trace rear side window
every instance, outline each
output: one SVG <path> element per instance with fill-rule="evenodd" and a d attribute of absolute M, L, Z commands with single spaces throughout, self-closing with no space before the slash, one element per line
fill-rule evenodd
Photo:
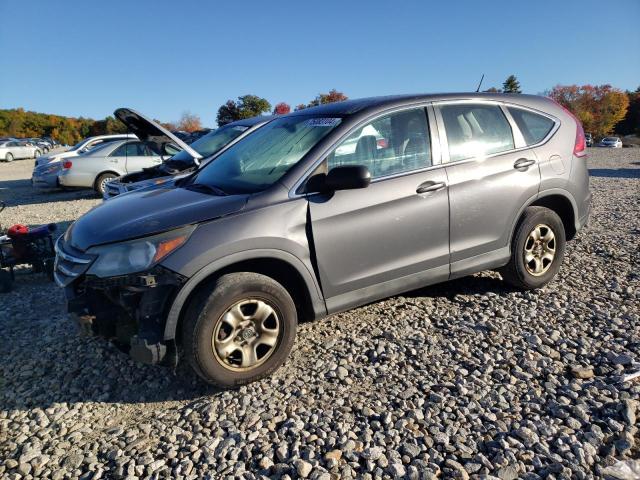
<path fill-rule="evenodd" d="M 547 136 L 554 126 L 554 121 L 547 117 L 525 110 L 517 108 L 509 107 L 508 110 L 516 123 L 523 136 L 527 146 L 539 143 Z"/>
<path fill-rule="evenodd" d="M 450 161 L 456 161 L 503 152 L 514 149 L 513 135 L 509 124 L 500 107 L 494 105 L 466 104 L 459 104 L 443 105 L 439 107 L 441 112 L 445 127 L 449 150 Z"/>
<path fill-rule="evenodd" d="M 143 156 L 147 153 L 144 152 L 144 145 L 138 142 L 130 142 L 122 145 L 115 150 L 110 156 L 121 157 L 119 156 L 126 157 Z"/>
<path fill-rule="evenodd" d="M 344 165 L 365 165 L 369 170 L 373 178 L 388 176 L 419 169 L 425 168 L 431 165 L 431 151 L 428 122 L 425 109 L 419 108 L 391 114 L 379 118 L 355 131 L 336 148 L 328 157 L 328 169 Z"/>

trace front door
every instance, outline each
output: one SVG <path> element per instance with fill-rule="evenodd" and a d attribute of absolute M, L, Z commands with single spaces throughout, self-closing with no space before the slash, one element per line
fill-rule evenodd
<path fill-rule="evenodd" d="M 368 188 L 338 191 L 331 194 L 315 194 L 309 196 L 309 203 L 313 241 L 322 288 L 330 313 L 430 283 L 446 280 L 449 275 L 449 214 L 447 180 L 444 168 L 432 165 L 431 146 L 426 110 L 422 108 L 415 108 L 380 117 L 359 128 L 337 146 L 321 166 L 325 172 L 339 165 L 366 165 L 374 178 Z"/>

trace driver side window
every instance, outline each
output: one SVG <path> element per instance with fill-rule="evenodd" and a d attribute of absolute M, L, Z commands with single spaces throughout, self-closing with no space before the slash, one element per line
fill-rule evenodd
<path fill-rule="evenodd" d="M 327 169 L 347 165 L 363 165 L 368 168 L 373 178 L 378 178 L 428 167 L 432 165 L 428 122 L 425 109 L 417 108 L 383 116 L 365 125 L 354 132 L 339 145 L 327 158 Z"/>

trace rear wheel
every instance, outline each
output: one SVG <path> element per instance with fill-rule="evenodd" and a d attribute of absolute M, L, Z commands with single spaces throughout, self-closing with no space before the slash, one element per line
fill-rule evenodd
<path fill-rule="evenodd" d="M 104 195 L 106 188 L 106 184 L 111 181 L 117 178 L 116 174 L 110 173 L 104 173 L 99 176 L 96 181 L 95 185 L 95 189 L 100 195 Z"/>
<path fill-rule="evenodd" d="M 283 364 L 290 352 L 294 342 L 297 326 L 297 317 L 294 302 L 283 286 L 269 277 L 253 273 L 234 273 L 221 276 L 211 288 L 193 301 L 188 309 L 183 326 L 182 342 L 186 358 L 196 373 L 207 382 L 224 388 L 235 387 L 260 379 L 272 373 Z"/>
<path fill-rule="evenodd" d="M 5 161 L 8 162 L 12 162 L 14 158 L 12 154 L 11 153 L 7 153 L 5 157 Z"/>
<path fill-rule="evenodd" d="M 528 207 L 525 212 L 514 234 L 511 247 L 511 258 L 509 263 L 499 271 L 506 282 L 518 288 L 525 289 L 532 289 L 541 288 L 552 280 L 557 273 L 563 260 L 566 243 L 564 225 L 558 215 L 552 210 L 542 207 Z"/>
<path fill-rule="evenodd" d="M 42 155 L 42 152 L 38 149 L 36 150 L 35 150 L 34 154 L 34 158 L 36 158 Z"/>

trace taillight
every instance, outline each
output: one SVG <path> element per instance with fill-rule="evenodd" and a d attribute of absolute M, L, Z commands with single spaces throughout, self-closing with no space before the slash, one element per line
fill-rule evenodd
<path fill-rule="evenodd" d="M 578 157 L 582 157 L 586 156 L 586 140 L 583 128 L 581 123 L 579 119 L 569 110 L 558 102 L 553 99 L 550 99 L 555 103 L 561 107 L 565 112 L 573 118 L 576 123 L 576 134 L 573 152 L 574 155 Z"/>
<path fill-rule="evenodd" d="M 578 157 L 582 157 L 586 156 L 586 140 L 583 128 L 581 124 L 578 119 L 574 117 L 576 121 L 577 126 L 576 137 L 574 147 L 573 154 Z"/>
<path fill-rule="evenodd" d="M 63 166 L 64 169 L 70 169 L 72 166 L 72 162 L 70 161 L 64 161 L 62 166 Z"/>

